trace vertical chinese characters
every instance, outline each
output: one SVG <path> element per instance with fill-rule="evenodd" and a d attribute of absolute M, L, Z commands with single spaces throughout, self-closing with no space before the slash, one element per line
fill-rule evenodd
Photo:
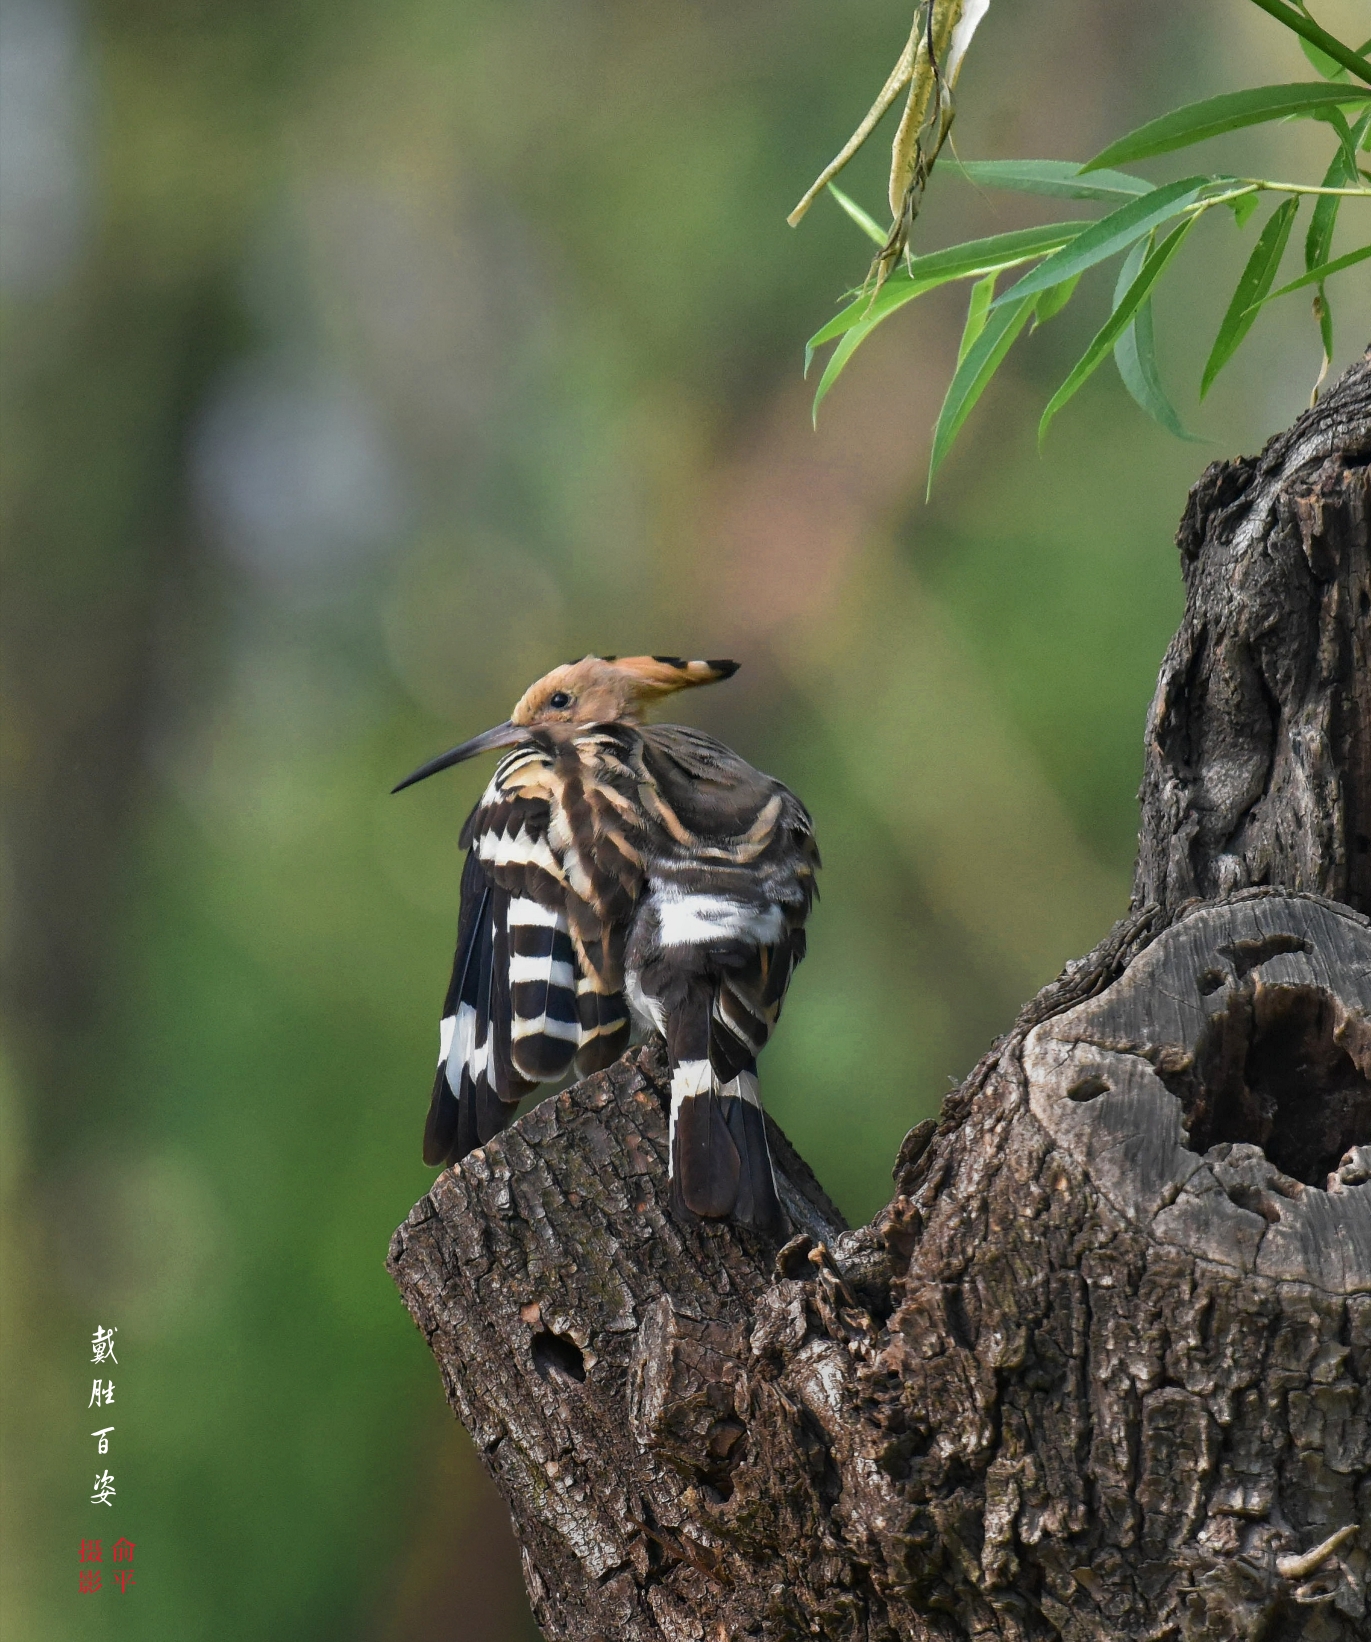
<path fill-rule="evenodd" d="M 89 1594 L 101 1590 L 101 1570 L 97 1568 L 83 1567 L 78 1574 L 78 1589 L 80 1593 Z M 79 1561 L 83 1564 L 102 1563 L 102 1540 L 81 1539 Z"/>
<path fill-rule="evenodd" d="M 112 1544 L 112 1560 L 115 1564 L 126 1563 L 130 1566 L 115 1569 L 112 1576 L 121 1593 L 125 1592 L 129 1585 L 136 1583 L 132 1566 L 136 1545 L 126 1538 L 121 1537 Z"/>
<path fill-rule="evenodd" d="M 82 1537 L 79 1543 L 78 1592 L 91 1595 L 102 1590 L 103 1540 Z M 111 1543 L 110 1554 L 112 1584 L 122 1594 L 136 1582 L 132 1565 L 136 1546 L 130 1539 L 121 1535 Z M 115 1349 L 116 1326 L 97 1325 L 91 1339 L 91 1362 L 96 1365 L 119 1364 Z M 112 1509 L 117 1492 L 113 1473 L 105 1464 L 96 1475 L 90 1497 L 90 1503 Z M 104 1409 L 115 1401 L 115 1381 L 98 1377 L 93 1380 L 88 1408 Z M 97 1444 L 97 1457 L 102 1458 L 110 1454 L 110 1442 L 116 1427 L 110 1424 L 91 1431 L 89 1435 Z"/>
<path fill-rule="evenodd" d="M 117 1366 L 118 1361 L 114 1348 L 114 1338 L 118 1327 L 98 1325 L 91 1339 L 92 1362 L 97 1365 L 107 1361 Z M 111 1506 L 116 1493 L 113 1475 L 106 1467 L 95 1479 L 90 1503 Z M 114 1383 L 110 1380 L 102 1392 L 102 1380 L 96 1379 L 93 1386 L 90 1406 L 98 1406 L 102 1403 L 113 1403 Z M 109 1435 L 115 1430 L 112 1425 L 92 1433 L 98 1440 L 98 1454 L 103 1456 L 109 1452 Z"/>

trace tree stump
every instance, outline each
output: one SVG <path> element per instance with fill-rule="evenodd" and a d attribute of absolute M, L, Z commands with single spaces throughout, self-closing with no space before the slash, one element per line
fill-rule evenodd
<path fill-rule="evenodd" d="M 1362 361 L 1260 459 L 1212 467 L 1195 487 L 1180 535 L 1189 599 L 1150 713 L 1135 909 L 1097 948 L 1044 989 L 932 1121 L 910 1132 L 895 1164 L 896 1196 L 869 1226 L 850 1231 L 773 1124 L 781 1194 L 795 1234 L 781 1249 L 735 1226 L 679 1227 L 666 1208 L 667 1072 L 659 1040 L 543 1104 L 437 1180 L 393 1239 L 389 1268 L 438 1361 L 449 1399 L 512 1507 L 534 1612 L 549 1639 L 720 1642 L 735 1638 L 1010 1639 L 1354 1642 L 1371 1625 L 1371 921 L 1371 690 L 1365 665 L 1371 596 L 1371 361 Z"/>

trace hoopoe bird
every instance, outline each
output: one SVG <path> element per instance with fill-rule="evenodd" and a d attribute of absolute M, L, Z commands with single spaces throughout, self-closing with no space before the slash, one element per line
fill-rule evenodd
<path fill-rule="evenodd" d="M 576 1069 L 582 1076 L 610 1065 L 629 1044 L 633 1026 L 663 1033 L 671 1069 L 670 1200 L 685 1218 L 728 1219 L 780 1231 L 783 1225 L 758 1093 L 756 1058 L 774 1030 L 793 968 L 802 958 L 819 857 L 809 813 L 795 795 L 710 736 L 689 727 L 643 724 L 644 710 L 667 694 L 730 677 L 734 661 L 589 656 L 551 671 L 527 689 L 507 721 L 419 767 L 394 792 L 489 750 L 508 749 L 459 835 L 465 851 L 456 955 L 441 1022 L 440 1054 L 424 1139 L 426 1163 L 455 1162 L 505 1128 L 525 1094 Z"/>

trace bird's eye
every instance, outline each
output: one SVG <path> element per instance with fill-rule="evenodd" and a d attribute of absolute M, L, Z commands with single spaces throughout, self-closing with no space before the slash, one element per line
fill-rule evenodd
<path fill-rule="evenodd" d="M 559 710 L 569 707 L 572 703 L 573 698 L 568 692 L 560 690 L 553 693 L 549 699 L 549 707 Z"/>

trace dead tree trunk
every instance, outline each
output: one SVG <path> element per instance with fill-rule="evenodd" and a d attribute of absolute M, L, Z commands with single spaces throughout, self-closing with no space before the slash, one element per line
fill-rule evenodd
<path fill-rule="evenodd" d="M 504 1135 L 441 1176 L 394 1237 L 390 1269 L 438 1361 L 449 1398 L 511 1505 L 536 1616 L 550 1639 L 719 1642 L 734 1638 L 989 1639 L 1367 1639 L 1371 1629 L 1371 921 L 1371 681 L 1366 656 L 1371 605 L 1371 357 L 1257 459 L 1211 467 L 1193 491 L 1180 535 L 1189 599 L 1150 713 L 1135 909 L 1033 1001 L 933 1121 L 910 1132 L 895 1167 L 896 1197 L 869 1227 L 847 1231 L 809 1172 L 773 1129 L 793 1238 L 780 1252 L 734 1227 L 680 1228 L 666 1209 L 666 1073 L 658 1042 L 535 1109 Z"/>

